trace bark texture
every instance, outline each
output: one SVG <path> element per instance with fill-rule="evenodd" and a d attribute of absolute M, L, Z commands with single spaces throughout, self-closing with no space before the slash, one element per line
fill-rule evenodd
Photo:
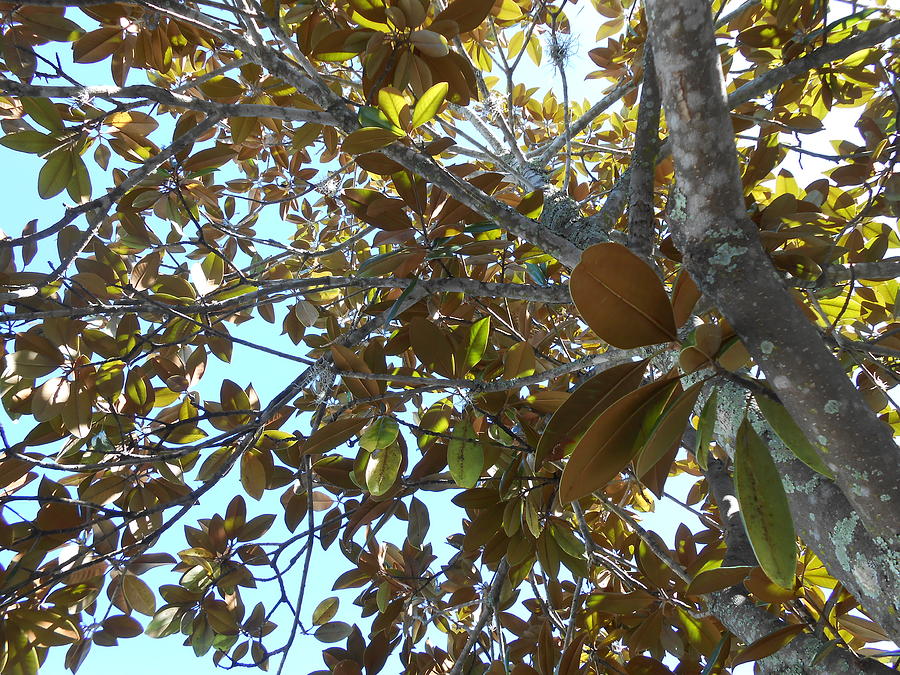
<path fill-rule="evenodd" d="M 897 552 L 900 520 L 900 454 L 888 427 L 869 409 L 816 329 L 803 314 L 761 247 L 755 226 L 748 220 L 725 90 L 708 4 L 702 0 L 649 0 L 649 22 L 679 188 L 672 213 L 675 236 L 686 265 L 701 291 L 710 298 L 736 330 L 782 401 L 810 440 L 820 448 L 825 461 L 837 476 L 837 484 L 861 518 L 862 524 L 877 541 Z"/>
<path fill-rule="evenodd" d="M 859 659 L 846 649 L 834 648 L 818 661 L 818 656 L 829 646 L 827 640 L 812 633 L 802 633 L 775 654 L 756 662 L 763 673 L 800 673 L 812 675 L 831 674 L 894 673 L 893 669 L 879 662 L 869 659 Z M 789 625 L 760 606 L 756 606 L 739 585 L 709 595 L 709 608 L 712 614 L 729 630 L 748 644 Z M 720 518 L 726 530 L 726 565 L 755 565 L 756 561 L 745 532 L 739 510 L 733 507 L 737 502 L 733 483 L 723 463 L 717 460 L 711 460 L 707 474 L 711 494 L 719 507 Z"/>

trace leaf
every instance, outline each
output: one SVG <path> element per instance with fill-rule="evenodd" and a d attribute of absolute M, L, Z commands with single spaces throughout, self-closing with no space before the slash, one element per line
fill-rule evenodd
<path fill-rule="evenodd" d="M 153 616 L 155 611 L 156 600 L 153 592 L 145 582 L 132 574 L 125 574 L 122 578 L 122 587 L 125 597 L 129 604 L 135 611 L 148 616 Z"/>
<path fill-rule="evenodd" d="M 686 593 L 690 595 L 702 595 L 740 584 L 748 575 L 753 568 L 749 566 L 722 566 L 701 571 L 691 581 L 687 588 Z"/>
<path fill-rule="evenodd" d="M 551 455 L 561 457 L 569 453 L 598 416 L 616 401 L 635 389 L 640 383 L 649 361 L 643 360 L 618 365 L 598 373 L 590 378 L 574 391 L 552 416 L 539 441 L 536 453 L 538 458 L 543 458 Z"/>
<path fill-rule="evenodd" d="M 394 443 L 399 434 L 399 425 L 396 420 L 389 416 L 382 416 L 375 420 L 360 436 L 360 446 L 370 452 L 378 449 L 385 448 Z"/>
<path fill-rule="evenodd" d="M 605 243 L 592 246 L 585 251 L 570 277 L 570 291 L 574 302 L 586 322 L 599 337 L 613 346 L 626 349 L 676 340 L 677 336 L 672 307 L 660 280 L 646 263 L 622 245 L 614 243 Z"/>
<path fill-rule="evenodd" d="M 445 20 L 452 21 L 457 25 L 459 34 L 472 31 L 479 26 L 486 18 L 494 4 L 494 0 L 455 0 L 449 3 L 446 8 L 437 14 L 434 19 L 434 23 Z"/>
<path fill-rule="evenodd" d="M 709 447 L 712 441 L 715 428 L 717 413 L 717 396 L 718 390 L 714 389 L 705 403 L 699 418 L 694 452 L 696 460 L 701 469 L 706 471 L 708 467 L 708 461 Z"/>
<path fill-rule="evenodd" d="M 406 122 L 410 121 L 409 112 L 409 104 L 403 94 L 398 90 L 392 87 L 386 87 L 379 90 L 378 95 L 378 107 L 392 124 L 399 129 L 407 128 Z"/>
<path fill-rule="evenodd" d="M 385 317 L 384 324 L 387 325 L 391 323 L 395 317 L 397 313 L 403 306 L 416 287 L 419 279 L 413 279 L 411 283 L 406 287 L 391 307 Z"/>
<path fill-rule="evenodd" d="M 453 437 L 449 442 L 447 450 L 448 465 L 450 473 L 457 485 L 464 488 L 473 488 L 478 482 L 484 467 L 484 455 L 482 447 L 474 431 L 471 422 L 465 421 L 454 428 Z"/>
<path fill-rule="evenodd" d="M 468 341 L 464 358 L 466 372 L 479 363 L 483 357 L 487 344 L 491 328 L 490 317 L 488 316 L 479 320 L 472 325 L 468 337 Z"/>
<path fill-rule="evenodd" d="M 700 298 L 701 294 L 695 283 L 686 270 L 682 269 L 679 273 L 674 284 L 672 292 L 672 304 L 676 327 L 680 327 L 685 323 L 692 313 L 695 305 Z"/>
<path fill-rule="evenodd" d="M 75 167 L 72 153 L 66 150 L 61 150 L 51 153 L 39 172 L 37 187 L 39 196 L 44 199 L 48 199 L 60 193 L 68 184 L 72 177 Z"/>
<path fill-rule="evenodd" d="M 396 135 L 393 131 L 377 127 L 364 127 L 347 135 L 344 140 L 341 147 L 342 152 L 352 155 L 357 155 L 367 153 L 388 146 L 403 135 Z"/>
<path fill-rule="evenodd" d="M 638 456 L 635 461 L 635 474 L 638 478 L 642 478 L 651 469 L 671 450 L 673 445 L 679 444 L 683 436 L 691 414 L 704 382 L 700 381 L 691 386 L 688 390 L 678 393 L 677 398 L 668 405 L 655 423 L 649 436 L 643 445 Z"/>
<path fill-rule="evenodd" d="M 796 536 L 789 507 L 780 476 L 767 448 L 746 418 L 738 429 L 734 461 L 734 482 L 738 499 L 750 542 L 761 568 L 771 580 L 786 589 L 794 588 L 797 556 Z"/>
<path fill-rule="evenodd" d="M 415 497 L 410 500 L 409 511 L 409 517 L 407 531 L 407 539 L 415 548 L 421 548 L 430 525 L 430 518 L 428 508 L 422 501 Z"/>
<path fill-rule="evenodd" d="M 415 317 L 410 324 L 409 331 L 412 349 L 416 356 L 425 367 L 433 370 L 442 375 L 449 377 L 453 375 L 453 348 L 449 338 L 441 329 L 432 322 L 422 317 Z"/>
<path fill-rule="evenodd" d="M 5 628 L 6 656 L 5 664 L 2 671 L 4 675 L 37 675 L 40 663 L 37 651 L 32 645 L 26 632 L 14 624 L 7 624 Z"/>
<path fill-rule="evenodd" d="M 364 360 L 347 347 L 335 344 L 331 346 L 332 359 L 337 367 L 344 371 L 364 373 L 371 373 L 371 370 Z M 378 381 L 350 377 L 342 375 L 342 379 L 352 394 L 358 398 L 367 398 L 378 395 L 380 391 Z"/>
<path fill-rule="evenodd" d="M 377 497 L 386 493 L 393 485 L 397 477 L 403 458 L 403 453 L 398 445 L 393 444 L 386 447 L 377 449 L 369 456 L 365 471 L 366 486 L 372 495 Z"/>
<path fill-rule="evenodd" d="M 0 145 L 21 152 L 35 154 L 42 154 L 51 151 L 59 145 L 59 141 L 51 135 L 32 130 L 27 130 L 6 135 L 0 139 Z"/>
<path fill-rule="evenodd" d="M 439 58 L 447 56 L 450 52 L 447 40 L 444 36 L 431 30 L 420 29 L 412 32 L 409 37 L 410 44 L 420 53 L 428 57 L 435 58 Z"/>
<path fill-rule="evenodd" d="M 143 633 L 143 629 L 139 622 L 131 616 L 121 615 L 116 615 L 105 618 L 102 623 L 103 629 L 109 631 L 118 638 L 128 638 L 135 637 Z"/>
<path fill-rule="evenodd" d="M 318 626 L 328 623 L 337 614 L 340 600 L 336 597 L 329 597 L 319 602 L 312 615 L 312 624 Z"/>
<path fill-rule="evenodd" d="M 807 439 L 804 433 L 795 422 L 783 405 L 763 395 L 756 395 L 755 399 L 768 424 L 779 438 L 792 453 L 811 469 L 832 480 L 834 479 L 834 474 L 824 462 L 815 448 Z"/>
<path fill-rule="evenodd" d="M 174 605 L 164 607 L 154 614 L 153 618 L 147 626 L 144 632 L 147 635 L 154 638 L 159 638 L 172 633 L 178 629 L 180 625 L 180 615 L 182 608 Z"/>
<path fill-rule="evenodd" d="M 629 593 L 606 592 L 602 593 L 592 593 L 585 598 L 585 606 L 589 609 L 617 615 L 631 615 L 648 607 L 656 601 L 653 595 L 642 590 L 637 590 Z"/>
<path fill-rule="evenodd" d="M 446 82 L 439 82 L 425 91 L 416 103 L 412 115 L 412 127 L 416 128 L 428 122 L 434 118 L 444 101 L 450 85 Z"/>
<path fill-rule="evenodd" d="M 336 621 L 332 621 L 319 626 L 313 635 L 320 641 L 326 643 L 332 643 L 341 641 L 348 637 L 354 627 L 344 622 Z"/>
<path fill-rule="evenodd" d="M 248 495 L 257 500 L 261 498 L 265 490 L 267 482 L 265 466 L 259 457 L 248 452 L 242 455 L 240 463 L 240 479 L 241 483 Z"/>
<path fill-rule="evenodd" d="M 310 454 L 314 455 L 323 454 L 341 445 L 354 436 L 367 424 L 368 420 L 364 418 L 352 417 L 344 417 L 336 420 L 320 428 L 310 435 L 300 446 L 301 454 Z"/>
<path fill-rule="evenodd" d="M 507 352 L 504 359 L 504 372 L 503 376 L 506 380 L 530 376 L 535 373 L 536 362 L 533 348 L 526 342 L 518 342 L 511 347 Z"/>
<path fill-rule="evenodd" d="M 804 630 L 804 623 L 788 625 L 765 636 L 747 646 L 736 655 L 731 663 L 732 667 L 745 663 L 762 659 L 775 653 L 785 646 Z"/>
<path fill-rule="evenodd" d="M 667 399 L 678 380 L 662 378 L 627 394 L 609 407 L 594 421 L 579 441 L 565 467 L 560 480 L 559 498 L 562 503 L 568 503 L 601 489 L 632 461 L 639 448 L 635 446 L 646 416 L 661 399 Z"/>

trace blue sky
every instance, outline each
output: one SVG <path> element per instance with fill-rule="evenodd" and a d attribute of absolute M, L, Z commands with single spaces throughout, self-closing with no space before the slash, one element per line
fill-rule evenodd
<path fill-rule="evenodd" d="M 159 640 L 141 636 L 121 641 L 117 648 L 94 647 L 79 673 L 112 672 L 125 668 L 127 675 L 158 675 L 162 669 L 177 673 L 186 672 L 199 675 L 221 671 L 213 666 L 209 655 L 199 659 L 175 636 Z M 36 195 L 36 177 L 42 163 L 37 157 L 1 149 L 4 179 L 0 184 L 0 203 L 4 204 L 0 229 L 14 236 L 32 218 L 39 218 L 39 229 L 58 218 L 67 199 L 65 194 L 45 202 Z M 233 367 L 211 358 L 201 388 L 201 397 L 214 398 L 221 380 L 227 377 L 243 385 L 251 382 L 265 403 L 296 375 L 275 357 L 236 346 Z M 359 590 L 331 593 L 333 578 L 350 567 L 335 545 L 326 552 L 315 550 L 310 576 L 309 594 L 304 603 L 303 618 L 308 622 L 313 609 L 322 598 L 332 595 L 340 596 L 343 608 L 337 619 L 357 620 L 356 608 L 349 605 Z M 678 523 L 686 522 L 694 529 L 699 526 L 695 518 L 670 501 L 664 500 L 658 504 L 657 513 L 645 516 L 645 525 L 657 531 L 671 546 Z M 257 320 L 229 329 L 236 335 L 295 353 L 301 350 L 280 333 L 280 313 L 274 327 Z M 450 492 L 431 495 L 432 540 L 437 544 L 446 535 L 457 531 L 460 521 L 458 508 L 447 506 Z M 311 637 L 299 636 L 285 672 L 308 672 L 322 668 L 321 651 L 323 645 Z M 197 518 L 224 511 L 225 506 L 238 489 L 234 474 L 203 497 L 195 513 L 184 524 L 194 524 Z M 247 498 L 249 517 L 265 513 L 280 514 L 265 540 L 275 540 L 288 534 L 280 518 L 281 508 L 278 498 L 282 489 L 266 494 L 259 503 Z M 581 13 L 572 17 L 572 24 L 580 29 L 580 53 L 585 53 L 592 43 L 596 20 L 588 4 L 583 3 L 574 9 Z M 583 98 L 589 90 L 603 85 L 591 83 L 582 84 L 583 75 L 593 68 L 589 61 L 582 59 L 574 62 L 569 82 L 574 97 Z M 537 70 L 526 57 L 523 61 L 523 79 L 552 86 L 556 78 L 549 64 Z M 157 549 L 174 552 L 187 547 L 181 527 L 177 526 L 165 534 Z M 77 69 L 79 77 L 92 84 L 107 83 L 107 64 Z M 45 674 L 63 673 L 62 660 L 64 649 L 55 649 L 41 671 Z M 27 421 L 17 424 L 4 420 L 4 426 L 11 441 L 19 440 L 28 430 Z M 152 582 L 177 583 L 177 579 L 164 567 L 145 577 Z M 271 591 L 262 588 L 258 594 L 248 592 L 243 598 L 249 610 L 259 599 L 272 601 Z M 684 496 L 691 482 L 683 478 L 670 481 L 668 487 L 680 497 Z M 95 170 L 92 176 L 95 196 L 110 183 L 109 178 Z M 55 259 L 55 244 L 44 241 L 38 258 Z M 299 569 L 294 569 L 286 582 L 289 588 L 299 586 Z M 449 546 L 435 548 L 441 562 L 450 555 Z M 816 160 L 806 159 L 805 169 L 818 169 Z M 843 122 L 845 116 L 839 112 L 835 117 L 835 128 Z M 267 644 L 278 646 L 282 640 L 270 639 Z M 399 668 L 389 665 L 384 672 L 396 672 Z M 66 56 L 66 48 L 61 45 L 60 54 Z M 279 633 L 284 634 L 287 626 L 280 626 Z M 148 618 L 140 617 L 145 625 Z"/>

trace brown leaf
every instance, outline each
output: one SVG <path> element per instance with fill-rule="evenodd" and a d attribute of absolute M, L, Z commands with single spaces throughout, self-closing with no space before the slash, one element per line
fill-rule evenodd
<path fill-rule="evenodd" d="M 494 4 L 494 0 L 456 0 L 447 5 L 447 7 L 436 15 L 433 24 L 442 21 L 454 21 L 459 33 L 470 32 L 479 26 L 486 18 Z M 446 37 L 456 37 L 449 35 Z"/>
<path fill-rule="evenodd" d="M 300 450 L 302 454 L 323 454 L 341 445 L 359 432 L 368 421 L 364 418 L 352 417 L 344 417 L 318 429 L 301 444 Z"/>
<path fill-rule="evenodd" d="M 753 568 L 748 566 L 742 566 L 726 567 L 722 566 L 702 571 L 693 578 L 685 592 L 690 595 L 700 595 L 727 588 L 740 584 L 748 575 Z"/>
<path fill-rule="evenodd" d="M 663 378 L 633 391 L 617 401 L 603 412 L 593 423 L 579 441 L 566 465 L 560 481 L 559 498 L 561 502 L 568 503 L 602 488 L 620 472 L 632 460 L 638 449 L 635 444 L 640 434 L 646 416 L 660 400 L 668 397 L 678 381 Z"/>
<path fill-rule="evenodd" d="M 637 590 L 629 593 L 606 592 L 589 594 L 585 600 L 586 609 L 599 611 L 610 614 L 629 615 L 644 609 L 656 602 L 656 598 L 648 592 L 641 590 Z"/>
<path fill-rule="evenodd" d="M 348 348 L 340 345 L 332 345 L 331 350 L 335 365 L 342 370 L 363 373 L 371 373 L 371 370 L 364 360 Z M 376 396 L 380 393 L 378 383 L 374 380 L 366 380 L 342 376 L 343 381 L 356 398 L 367 398 Z"/>
<path fill-rule="evenodd" d="M 688 390 L 681 392 L 676 390 L 677 396 L 661 413 L 635 461 L 635 476 L 641 478 L 676 445 L 680 442 L 688 423 L 694 405 L 699 395 L 704 382 L 700 381 L 691 386 Z"/>
<path fill-rule="evenodd" d="M 626 349 L 676 340 L 677 336 L 672 306 L 661 283 L 651 268 L 642 260 L 622 245 L 614 243 L 605 243 L 592 246 L 585 251 L 580 262 L 571 273 L 570 290 L 573 300 L 587 323 L 600 338 L 614 346 Z"/>
<path fill-rule="evenodd" d="M 804 630 L 805 626 L 801 624 L 792 624 L 771 633 L 750 644 L 737 654 L 732 662 L 732 667 L 752 661 L 757 661 L 775 653 L 785 646 Z"/>
<path fill-rule="evenodd" d="M 551 418 L 542 435 L 536 451 L 537 460 L 550 456 L 561 457 L 569 453 L 586 430 L 601 413 L 613 403 L 636 388 L 640 383 L 649 360 L 643 360 L 619 365 L 600 372 L 590 378 L 575 390 Z"/>
<path fill-rule="evenodd" d="M 453 346 L 448 336 L 437 326 L 426 318 L 417 317 L 410 323 L 410 338 L 413 351 L 418 359 L 428 368 L 444 376 L 452 377 L 454 372 L 453 361 Z"/>

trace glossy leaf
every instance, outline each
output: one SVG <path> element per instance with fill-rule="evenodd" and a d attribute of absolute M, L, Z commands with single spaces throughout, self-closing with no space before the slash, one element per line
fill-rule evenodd
<path fill-rule="evenodd" d="M 695 403 L 705 382 L 699 381 L 686 390 L 681 392 L 676 389 L 676 396 L 671 402 L 661 413 L 659 417 L 653 424 L 652 430 L 642 444 L 635 462 L 635 475 L 639 478 L 643 477 L 653 466 L 675 446 L 680 443 Z"/>
<path fill-rule="evenodd" d="M 449 441 L 447 449 L 447 459 L 450 473 L 457 485 L 464 488 L 472 488 L 477 484 L 484 467 L 484 453 L 480 442 L 477 438 L 470 422 L 466 421 L 453 428 L 453 438 Z"/>
<path fill-rule="evenodd" d="M 371 152 L 387 146 L 397 140 L 399 136 L 390 130 L 377 127 L 365 127 L 347 135 L 342 144 L 342 151 L 352 155 L 357 155 Z"/>
<path fill-rule="evenodd" d="M 802 623 L 788 625 L 761 638 L 746 647 L 737 654 L 732 662 L 733 667 L 751 661 L 756 661 L 772 655 L 784 647 L 798 635 L 804 631 L 805 627 Z"/>
<path fill-rule="evenodd" d="M 654 405 L 668 398 L 678 380 L 661 379 L 629 393 L 608 407 L 590 426 L 575 447 L 566 465 L 560 480 L 559 495 L 561 503 L 568 503 L 603 488 L 629 464 L 639 450 L 635 445 L 648 414 L 652 414 Z"/>
<path fill-rule="evenodd" d="M 544 458 L 551 454 L 555 456 L 564 456 L 572 450 L 580 438 L 603 411 L 616 401 L 635 389 L 639 385 L 648 364 L 648 360 L 644 360 L 621 364 L 599 372 L 588 379 L 563 403 L 550 419 L 540 439 L 537 449 L 537 457 Z"/>
<path fill-rule="evenodd" d="M 432 120 L 435 116 L 443 103 L 449 89 L 449 85 L 445 82 L 440 82 L 427 89 L 417 101 L 413 110 L 412 117 L 412 127 L 416 128 Z"/>
<path fill-rule="evenodd" d="M 810 468 L 828 478 L 833 479 L 834 475 L 822 459 L 819 453 L 807 439 L 803 432 L 794 421 L 783 405 L 765 396 L 755 396 L 756 402 L 771 428 L 794 455 Z"/>
<path fill-rule="evenodd" d="M 570 283 L 572 298 L 587 323 L 600 338 L 614 346 L 626 349 L 676 340 L 675 322 L 670 302 L 659 279 L 648 265 L 625 247 L 614 243 L 605 243 L 592 246 L 583 253 L 581 260 L 572 272 Z"/>
<path fill-rule="evenodd" d="M 797 556 L 796 537 L 789 507 L 779 473 L 767 448 L 745 418 L 738 431 L 734 462 L 734 483 L 749 539 L 760 566 L 773 581 L 785 588 L 792 588 L 794 584 Z"/>

